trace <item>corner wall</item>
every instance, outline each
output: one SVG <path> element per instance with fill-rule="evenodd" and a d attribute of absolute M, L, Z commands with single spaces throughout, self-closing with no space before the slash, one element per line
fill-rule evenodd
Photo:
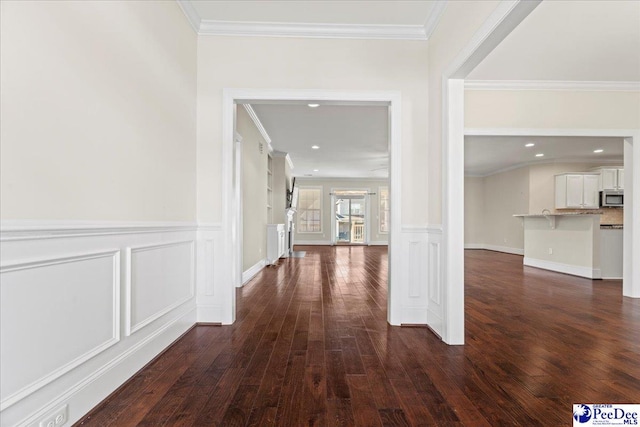
<path fill-rule="evenodd" d="M 2 218 L 0 282 L 0 424 L 4 426 L 39 426 L 40 421 L 65 404 L 70 426 L 192 326 L 196 320 L 196 264 L 199 248 L 196 221 L 196 37 L 176 2 L 27 2 L 1 1 L 0 6 L 0 122 L 0 214 Z"/>

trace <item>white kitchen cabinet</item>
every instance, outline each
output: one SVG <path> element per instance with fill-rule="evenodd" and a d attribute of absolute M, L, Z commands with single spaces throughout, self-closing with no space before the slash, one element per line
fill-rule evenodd
<path fill-rule="evenodd" d="M 599 184 L 599 191 L 606 190 L 624 190 L 624 168 L 620 167 L 602 167 L 593 170 L 600 173 Z"/>
<path fill-rule="evenodd" d="M 267 264 L 272 265 L 277 263 L 278 259 L 284 256 L 286 248 L 286 241 L 285 224 L 267 224 Z"/>
<path fill-rule="evenodd" d="M 595 209 L 599 208 L 599 199 L 598 195 L 599 187 L 599 173 L 569 173 L 555 176 L 555 209 L 569 208 L 574 209 Z"/>

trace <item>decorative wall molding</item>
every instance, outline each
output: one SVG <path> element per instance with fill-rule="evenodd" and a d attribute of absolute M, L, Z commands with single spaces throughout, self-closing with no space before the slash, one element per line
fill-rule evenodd
<path fill-rule="evenodd" d="M 125 303 L 125 334 L 128 336 L 148 325 L 183 304 L 192 299 L 195 295 L 195 240 L 183 240 L 185 241 L 165 242 L 158 244 L 130 247 L 126 248 L 126 258 Z M 174 249 L 181 246 L 188 246 L 189 256 L 188 265 L 183 267 L 187 267 L 189 276 L 187 280 L 189 285 L 189 293 L 177 300 L 163 306 L 153 313 L 135 324 L 133 319 L 134 315 L 134 292 L 137 285 L 133 272 L 135 268 L 139 268 L 134 260 L 136 253 Z M 164 258 L 170 263 L 176 261 L 169 254 L 165 254 Z M 157 286 L 159 291 L 165 290 L 161 283 L 154 282 L 152 286 Z M 167 283 L 170 287 L 173 283 Z"/>
<path fill-rule="evenodd" d="M 640 91 L 640 82 L 632 81 L 571 81 L 517 80 L 465 80 L 465 90 L 482 90 L 505 91 L 524 91 L 528 90 L 537 91 L 627 91 L 636 92 Z"/>
<path fill-rule="evenodd" d="M 527 257 L 524 256 L 523 265 L 552 271 L 593 279 L 601 279 L 601 270 L 593 268 L 560 263 L 544 260 Z"/>
<path fill-rule="evenodd" d="M 27 384 L 7 396 L 3 396 L 0 406 L 1 412 L 59 378 L 68 372 L 111 347 L 120 341 L 120 250 L 111 251 L 92 252 L 74 256 L 54 257 L 7 264 L 0 267 L 0 273 L 3 277 L 2 284 L 3 288 L 10 286 L 28 286 L 32 290 L 36 284 L 27 280 L 34 279 L 23 276 L 14 279 L 22 283 L 12 283 L 6 275 L 10 273 L 39 270 L 43 268 L 65 266 L 70 270 L 70 265 L 102 259 L 108 259 L 111 263 L 110 279 L 111 285 L 111 336 L 104 341 L 96 344 L 37 379 Z M 3 335 L 8 332 L 8 328 L 18 326 L 13 324 L 15 319 L 7 319 L 3 317 L 3 321 L 10 320 L 11 324 L 2 325 Z M 29 301 L 11 301 L 12 304 L 24 305 L 26 310 Z M 48 287 L 59 285 L 61 282 L 50 277 L 52 283 L 47 283 Z M 3 291 L 3 298 L 9 298 L 8 292 Z M 30 303 L 29 307 L 33 309 L 36 305 Z M 9 304 L 5 299 L 2 304 Z M 3 339 L 3 346 L 7 344 Z M 7 308 L 3 306 L 5 313 Z"/>
<path fill-rule="evenodd" d="M 424 25 L 345 24 L 254 22 L 240 22 L 205 20 L 201 18 L 190 0 L 177 0 L 178 3 L 194 31 L 199 35 L 222 36 L 291 37 L 345 39 L 374 39 L 397 40 L 419 40 L 426 41 L 435 30 L 443 14 L 447 4 L 446 0 L 437 0 L 430 13 Z"/>
<path fill-rule="evenodd" d="M 263 138 L 269 147 L 269 151 L 272 152 L 273 150 L 271 143 L 271 139 L 254 110 L 250 104 L 242 104 L 245 109 Z"/>
<path fill-rule="evenodd" d="M 203 311 L 218 317 L 206 319 L 214 322 L 222 317 L 222 309 L 215 310 L 216 297 L 204 298 L 205 307 L 201 310 L 195 294 L 195 241 L 201 237 L 204 249 L 208 238 L 217 246 L 222 227 L 219 223 L 169 222 L 4 221 L 0 224 L 2 261 L 0 269 L 3 297 L 0 301 L 3 320 L 0 324 L 3 349 L 12 348 L 11 354 L 3 352 L 3 372 L 11 369 L 11 375 L 1 376 L 3 392 L 0 408 L 3 425 L 30 426 L 64 403 L 69 406 L 69 420 L 72 424 L 167 347 L 174 340 L 197 322 L 198 312 Z M 145 289 L 154 292 L 155 274 L 167 278 L 160 291 L 166 296 L 150 304 L 142 295 L 144 309 L 129 330 L 136 330 L 134 338 L 120 333 L 126 327 L 120 323 L 127 315 L 121 281 L 128 282 L 128 290 L 136 288 L 131 279 L 132 264 L 145 279 Z M 207 266 L 212 288 L 220 285 L 221 279 L 210 258 L 197 265 Z M 61 340 L 73 340 L 73 346 L 55 345 Z M 30 342 L 36 344 L 47 351 L 34 351 Z M 128 249 L 141 258 L 123 256 Z M 60 315 L 50 315 L 52 309 Z"/>
<path fill-rule="evenodd" d="M 209 36 L 243 36 L 276 37 L 326 38 L 331 39 L 375 39 L 398 40 L 427 40 L 426 30 L 423 25 L 384 25 L 328 24 L 257 22 L 232 22 L 208 20 L 201 20 L 199 34 Z"/>
<path fill-rule="evenodd" d="M 10 241 L 40 239 L 99 236 L 148 233 L 195 231 L 198 223 L 192 222 L 112 222 L 90 221 L 48 221 L 30 220 L 19 221 L 10 220 L 0 222 L 0 241 Z"/>
<path fill-rule="evenodd" d="M 430 225 L 429 230 L 427 244 L 427 254 L 426 259 L 428 267 L 427 282 L 428 295 L 427 318 L 427 323 L 431 330 L 440 337 L 443 337 L 444 299 L 444 295 L 445 291 L 443 278 L 442 249 L 443 234 L 441 225 Z"/>
<path fill-rule="evenodd" d="M 242 283 L 243 285 L 247 283 L 249 281 L 264 268 L 266 264 L 266 260 L 262 259 L 248 269 L 242 273 Z"/>

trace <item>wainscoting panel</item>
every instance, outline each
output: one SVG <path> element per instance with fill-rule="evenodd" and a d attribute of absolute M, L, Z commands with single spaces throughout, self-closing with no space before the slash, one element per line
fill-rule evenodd
<path fill-rule="evenodd" d="M 444 299 L 444 293 L 442 275 L 442 229 L 439 227 L 429 227 L 428 234 L 428 255 L 427 259 L 429 272 L 428 277 L 428 292 L 429 296 L 428 307 L 428 324 L 430 328 L 440 336 L 443 337 Z"/>
<path fill-rule="evenodd" d="M 126 335 L 130 335 L 190 299 L 194 296 L 195 263 L 194 254 L 194 240 L 130 248 L 127 249 L 128 259 L 128 273 L 126 289 L 127 318 Z"/>
<path fill-rule="evenodd" d="M 0 269 L 1 279 L 0 313 L 1 343 L 0 370 L 2 374 L 0 411 L 48 384 L 102 351 L 119 341 L 119 250 L 62 258 L 52 258 L 36 261 L 5 265 Z"/>
<path fill-rule="evenodd" d="M 402 294 L 395 294 L 400 297 L 402 307 L 401 316 L 401 324 L 427 324 L 427 277 L 428 267 L 425 261 L 427 256 L 427 228 L 423 227 L 411 226 L 413 227 L 402 227 L 402 248 L 401 269 L 404 277 L 400 284 L 403 288 Z"/>
<path fill-rule="evenodd" d="M 197 225 L 193 223 L 138 223 L 2 222 L 0 236 L 1 263 L 0 268 L 0 426 L 39 426 L 44 416 L 63 405 L 68 405 L 68 426 L 80 418 L 162 351 L 196 322 L 196 298 L 195 294 Z"/>
<path fill-rule="evenodd" d="M 223 322 L 225 308 L 223 306 L 226 301 L 224 297 L 232 288 L 230 283 L 224 276 L 221 269 L 215 266 L 228 261 L 224 257 L 230 255 L 221 247 L 222 241 L 222 229 L 219 223 L 201 224 L 198 228 L 197 259 L 197 321 L 201 323 L 213 323 L 218 324 Z"/>

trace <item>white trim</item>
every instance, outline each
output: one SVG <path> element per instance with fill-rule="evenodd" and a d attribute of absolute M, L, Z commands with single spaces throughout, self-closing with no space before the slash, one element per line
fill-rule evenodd
<path fill-rule="evenodd" d="M 176 0 L 181 9 L 185 15 L 190 25 L 194 31 L 198 34 L 200 29 L 201 21 L 202 21 L 198 13 L 192 4 L 190 0 Z"/>
<path fill-rule="evenodd" d="M 401 230 L 402 232 L 415 233 L 427 233 L 430 231 L 430 227 L 427 225 L 402 225 Z"/>
<path fill-rule="evenodd" d="M 231 207 L 232 183 L 232 147 L 234 123 L 233 118 L 234 106 L 235 102 L 286 101 L 305 101 L 309 99 L 320 101 L 334 101 L 369 103 L 382 103 L 389 106 L 390 191 L 391 225 L 389 240 L 389 268 L 388 321 L 392 324 L 398 324 L 402 314 L 400 286 L 393 287 L 393 283 L 402 283 L 401 258 L 402 177 L 401 152 L 402 146 L 401 135 L 401 93 L 397 91 L 350 91 L 287 89 L 240 89 L 224 88 L 222 103 L 222 155 L 221 162 L 222 184 L 221 194 L 222 202 L 222 232 L 220 274 L 221 282 L 230 285 L 221 287 L 220 300 L 223 323 L 232 323 L 235 319 L 235 287 L 231 287 L 234 264 L 228 260 L 226 253 L 234 249 L 234 236 L 232 227 L 233 211 Z"/>
<path fill-rule="evenodd" d="M 242 285 L 246 284 L 249 281 L 256 275 L 264 268 L 266 264 L 266 260 L 262 259 L 248 269 L 242 273 Z"/>
<path fill-rule="evenodd" d="M 572 265 L 537 259 L 528 257 L 524 257 L 523 261 L 523 265 L 572 275 L 593 279 L 601 279 L 601 270 L 588 267 Z"/>
<path fill-rule="evenodd" d="M 137 352 L 141 350 L 150 342 L 155 339 L 192 312 L 197 308 L 193 307 L 185 313 L 179 315 L 119 355 L 112 359 L 107 363 L 68 389 L 61 395 L 56 398 L 37 412 L 31 415 L 26 419 L 18 423 L 18 427 L 23 427 L 30 426 L 45 414 L 61 404 L 71 399 L 73 395 L 80 392 L 86 387 L 96 381 L 115 367 Z M 128 380 L 132 376 L 122 379 L 122 384 Z M 152 359 L 158 354 L 153 354 L 151 358 Z M 170 347 L 171 343 L 162 349 Z"/>
<path fill-rule="evenodd" d="M 366 181 L 385 182 L 388 187 L 389 177 L 382 177 L 378 178 L 372 177 L 333 177 L 329 176 L 325 177 L 320 177 L 316 176 L 312 177 L 302 176 L 296 176 L 296 182 L 300 185 L 308 181 L 328 181 L 333 180 L 351 182 L 349 181 L 359 182 Z"/>
<path fill-rule="evenodd" d="M 42 267 L 90 260 L 102 258 L 111 258 L 113 267 L 112 274 L 112 335 L 109 339 L 38 379 L 34 381 L 8 396 L 4 397 L 0 402 L 0 412 L 4 410 L 35 392 L 90 359 L 116 344 L 120 341 L 120 250 L 113 250 L 63 257 L 49 258 L 17 263 L 7 264 L 0 267 L 0 273 L 5 273 Z"/>
<path fill-rule="evenodd" d="M 261 135 L 269 147 L 269 152 L 273 151 L 271 144 L 272 141 L 266 130 L 262 124 L 260 120 L 250 104 L 246 103 L 242 104 L 244 108 L 248 114 L 258 130 Z"/>
<path fill-rule="evenodd" d="M 425 37 L 428 40 L 435 30 L 446 8 L 447 0 L 436 0 L 434 5 L 424 25 Z"/>
<path fill-rule="evenodd" d="M 542 91 L 624 91 L 636 92 L 640 91 L 640 82 L 632 81 L 571 81 L 517 80 L 465 80 L 465 90 L 492 90 L 521 91 L 525 90 Z"/>
<path fill-rule="evenodd" d="M 465 243 L 464 249 L 478 249 L 487 250 L 518 255 L 524 255 L 524 249 L 508 247 L 487 244 L 477 243 Z"/>
<path fill-rule="evenodd" d="M 370 246 L 388 246 L 388 242 L 386 241 L 371 241 L 367 244 Z"/>
<path fill-rule="evenodd" d="M 126 254 L 125 297 L 125 336 L 129 336 L 153 322 L 183 304 L 193 299 L 195 295 L 195 240 L 182 240 L 184 241 L 167 242 L 160 244 L 156 244 L 132 247 L 126 247 Z M 132 257 L 134 253 L 139 252 L 150 251 L 189 244 L 191 257 L 190 261 L 190 279 L 189 294 L 185 297 L 165 307 L 153 314 L 135 324 L 132 324 L 133 310 L 132 303 L 133 279 L 132 271 L 133 267 Z"/>
<path fill-rule="evenodd" d="M 629 137 L 640 131 L 640 129 L 597 129 L 581 128 L 577 129 L 573 128 L 465 128 L 464 131 L 465 136 L 577 136 L 622 137 Z"/>
<path fill-rule="evenodd" d="M 327 246 L 333 246 L 334 244 L 329 240 L 302 240 L 296 239 L 294 243 L 294 246 L 312 246 L 316 245 Z"/>
<path fill-rule="evenodd" d="M 196 231 L 199 224 L 192 222 L 119 222 L 97 221 L 52 221 L 30 220 L 5 220 L 0 223 L 0 241 L 11 241 L 56 238 L 78 237 L 112 235 L 167 232 Z"/>
<path fill-rule="evenodd" d="M 201 20 L 198 34 L 212 36 L 242 36 L 275 37 L 327 38 L 332 39 L 373 39 L 396 40 L 427 40 L 426 28 L 422 25 L 389 25 L 355 24 L 296 23 L 227 21 Z"/>

